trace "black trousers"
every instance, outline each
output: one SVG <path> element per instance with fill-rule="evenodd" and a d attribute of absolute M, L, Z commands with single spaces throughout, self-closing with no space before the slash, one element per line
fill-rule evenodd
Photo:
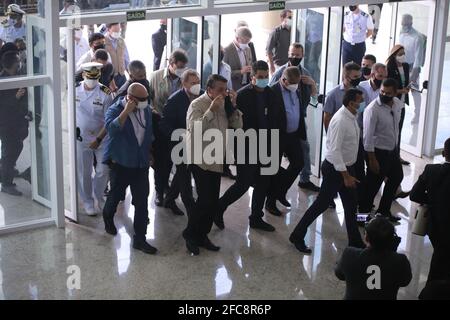
<path fill-rule="evenodd" d="M 376 195 L 380 189 L 383 181 L 387 178 L 380 203 L 377 212 L 386 215 L 390 215 L 390 211 L 392 203 L 395 197 L 396 192 L 403 179 L 403 169 L 400 162 L 399 153 L 397 149 L 390 151 L 375 149 L 375 155 L 380 167 L 380 175 L 374 173 L 368 168 L 365 183 L 365 197 L 361 204 L 361 211 L 370 212 Z"/>
<path fill-rule="evenodd" d="M 291 236 L 295 241 L 303 241 L 309 226 L 324 212 L 328 209 L 330 203 L 336 193 L 339 193 L 343 204 L 344 210 L 347 233 L 349 241 L 349 246 L 360 247 L 364 246 L 358 227 L 356 218 L 357 208 L 356 190 L 345 187 L 343 178 L 341 173 L 335 170 L 334 166 L 329 161 L 325 160 L 322 165 L 323 183 L 322 181 L 321 189 L 317 198 L 311 206 L 306 212 L 294 230 Z M 353 167 L 347 167 L 349 173 L 354 177 L 354 171 Z"/>
<path fill-rule="evenodd" d="M 221 174 L 219 173 L 203 170 L 199 166 L 191 165 L 190 168 L 194 178 L 198 197 L 194 209 L 191 214 L 188 215 L 188 224 L 183 233 L 184 238 L 198 244 L 202 244 L 206 239 L 212 227 L 215 213 L 217 212 L 220 194 Z"/>
<path fill-rule="evenodd" d="M 250 220 L 255 220 L 260 219 L 264 216 L 263 209 L 266 197 L 270 186 L 271 176 L 265 176 L 260 174 L 261 166 L 257 164 L 252 165 L 237 165 L 237 177 L 235 182 L 225 193 L 219 200 L 219 210 L 223 212 L 232 204 L 239 200 L 249 189 L 253 184 L 254 188 L 252 198 L 252 204 Z"/>
<path fill-rule="evenodd" d="M 366 193 L 365 187 L 367 186 L 365 184 L 366 172 L 365 153 L 362 139 L 361 138 L 359 144 L 357 160 L 353 167 L 354 167 L 355 172 L 355 176 L 360 182 L 357 186 L 357 192 L 358 204 L 360 205 L 362 204 L 362 200 L 366 197 L 365 193 Z"/>
<path fill-rule="evenodd" d="M 404 107 L 401 111 L 401 116 L 399 126 L 399 133 L 398 146 L 399 146 L 397 150 L 400 155 L 400 147 L 401 143 L 402 131 L 404 123 L 406 112 Z"/>
<path fill-rule="evenodd" d="M 154 123 L 155 128 L 154 129 L 155 140 L 153 144 L 154 154 L 154 169 L 155 189 L 158 194 L 164 194 L 168 187 L 170 173 L 172 169 L 173 163 L 171 159 L 171 149 L 169 143 L 167 139 L 159 129 L 159 124 L 160 120 L 155 120 Z"/>
<path fill-rule="evenodd" d="M 364 55 L 365 55 L 366 49 L 366 43 L 364 42 L 358 43 L 354 45 L 344 40 L 342 42 L 342 64 L 344 65 L 347 63 L 352 61 L 358 64 L 360 64 Z"/>
<path fill-rule="evenodd" d="M 121 200 L 126 189 L 130 186 L 132 198 L 132 203 L 135 207 L 134 224 L 135 238 L 139 241 L 145 241 L 146 238 L 147 226 L 149 222 L 148 213 L 149 181 L 149 168 L 127 168 L 117 164 L 110 165 L 110 182 L 111 188 L 103 212 L 104 219 L 112 219 L 114 216 L 118 205 Z"/>
<path fill-rule="evenodd" d="M 188 216 L 194 208 L 195 204 L 192 191 L 191 176 L 191 172 L 186 164 L 181 164 L 176 166 L 176 172 L 173 178 L 168 192 L 166 196 L 166 201 L 168 202 L 176 200 L 180 194 L 183 202 L 186 208 Z"/>
<path fill-rule="evenodd" d="M 1 161 L 0 180 L 4 186 L 10 186 L 13 184 L 14 176 L 14 170 L 17 161 L 23 149 L 23 142 L 28 135 L 28 127 L 25 125 L 20 125 L 16 127 L 4 127 L 0 128 L 1 152 Z"/>
<path fill-rule="evenodd" d="M 269 198 L 273 200 L 285 197 L 288 191 L 299 175 L 304 165 L 303 154 L 301 144 L 301 138 L 296 134 L 287 134 L 282 146 L 282 151 L 289 161 L 289 165 L 287 169 L 281 168 L 281 158 L 280 161 L 280 168 L 277 175 L 273 177 L 270 188 L 269 194 Z"/>

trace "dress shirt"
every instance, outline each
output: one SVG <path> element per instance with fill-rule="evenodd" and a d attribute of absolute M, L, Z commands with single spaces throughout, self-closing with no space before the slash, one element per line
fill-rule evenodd
<path fill-rule="evenodd" d="M 393 101 L 394 101 L 392 108 L 385 104 L 381 103 L 380 98 L 378 98 L 367 107 L 364 112 L 364 133 L 363 142 L 365 151 L 370 152 L 374 152 L 374 148 L 383 150 L 392 151 L 398 146 L 399 126 L 403 104 L 396 96 Z"/>
<path fill-rule="evenodd" d="M 145 136 L 146 128 L 146 123 L 145 114 L 144 110 L 139 109 L 135 109 L 137 110 L 129 115 L 131 122 L 132 122 L 135 134 L 138 141 L 139 146 L 141 146 L 144 140 Z"/>
<path fill-rule="evenodd" d="M 344 106 L 342 106 L 333 117 L 330 123 L 327 134 L 327 149 L 326 160 L 334 166 L 335 170 L 340 172 L 347 171 L 347 167 L 351 166 L 356 162 L 358 153 L 360 134 L 360 129 L 357 123 L 357 117 Z"/>
<path fill-rule="evenodd" d="M 300 102 L 298 97 L 297 92 L 293 92 L 281 86 L 282 90 L 283 99 L 285 107 L 287 123 L 286 129 L 287 133 L 292 133 L 297 131 L 299 127 L 300 119 Z"/>

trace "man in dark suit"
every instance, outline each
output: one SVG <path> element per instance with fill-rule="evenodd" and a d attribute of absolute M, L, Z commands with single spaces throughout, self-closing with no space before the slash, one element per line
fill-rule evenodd
<path fill-rule="evenodd" d="M 200 76 L 195 70 L 189 69 L 183 73 L 181 78 L 182 84 L 182 88 L 174 93 L 168 100 L 163 110 L 163 116 L 160 122 L 160 129 L 164 136 L 168 139 L 171 153 L 173 147 L 180 141 L 172 141 L 171 138 L 175 130 L 181 129 L 186 130 L 186 121 L 187 111 L 192 101 L 205 92 L 200 89 Z M 181 192 L 182 200 L 188 212 L 192 210 L 195 204 L 192 193 L 191 174 L 185 163 L 176 164 L 176 172 L 173 178 L 165 199 L 165 207 L 171 209 L 175 215 L 185 215 L 177 206 L 175 202 Z"/>
<path fill-rule="evenodd" d="M 301 148 L 301 140 L 306 140 L 306 130 L 305 121 L 306 109 L 310 100 L 310 94 L 306 91 L 300 92 L 299 85 L 301 74 L 298 67 L 288 67 L 284 72 L 279 82 L 271 87 L 274 93 L 274 103 L 282 108 L 281 116 L 280 135 L 280 159 L 283 154 L 289 159 L 289 165 L 287 169 L 281 167 L 277 175 L 272 180 L 268 198 L 266 204 L 266 209 L 271 213 L 277 216 L 281 216 L 281 212 L 276 208 L 276 200 L 280 201 L 286 207 L 292 206 L 286 199 L 286 194 L 298 176 L 304 165 L 302 149 Z"/>
<path fill-rule="evenodd" d="M 261 141 L 245 141 L 244 155 L 238 153 L 241 148 L 236 148 L 235 157 L 238 161 L 237 168 L 237 180 L 225 193 L 219 200 L 219 209 L 214 221 L 220 229 L 224 229 L 223 215 L 227 208 L 242 197 L 249 189 L 253 184 L 252 205 L 250 219 L 250 228 L 272 232 L 276 229 L 262 219 L 264 215 L 263 210 L 265 201 L 270 184 L 271 176 L 262 174 L 261 170 L 263 166 L 258 156 L 255 157 L 256 163 L 252 162 L 250 147 L 250 143 L 256 144 L 258 147 Z M 272 91 L 268 85 L 269 81 L 269 65 L 264 61 L 258 61 L 252 65 L 251 83 L 238 91 L 237 100 L 238 109 L 243 113 L 243 129 L 246 133 L 250 130 L 256 130 L 258 139 L 258 130 L 268 130 L 279 129 L 281 120 L 279 119 L 282 112 L 280 105 L 273 103 L 273 95 Z M 278 143 L 280 142 L 270 140 L 271 134 L 268 132 L 267 150 L 270 150 L 270 143 Z"/>
<path fill-rule="evenodd" d="M 426 166 L 424 171 L 412 189 L 410 196 L 411 201 L 428 205 L 431 214 L 427 232 L 434 249 L 427 281 L 441 280 L 450 279 L 450 208 L 449 204 L 450 176 L 450 138 L 445 141 L 443 155 L 445 158 L 445 164 L 431 164 Z"/>
<path fill-rule="evenodd" d="M 159 70 L 161 63 L 162 59 L 162 55 L 164 51 L 164 49 L 167 43 L 167 19 L 161 19 L 160 22 L 160 29 L 152 35 L 152 46 L 154 54 L 154 60 L 153 71 L 155 71 Z"/>

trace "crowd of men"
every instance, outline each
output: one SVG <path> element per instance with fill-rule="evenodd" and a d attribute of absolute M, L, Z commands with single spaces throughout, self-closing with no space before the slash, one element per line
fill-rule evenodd
<path fill-rule="evenodd" d="M 148 222 L 149 170 L 153 167 L 156 195 L 155 206 L 168 208 L 176 215 L 185 215 L 175 202 L 179 195 L 185 207 L 188 221 L 183 234 L 188 252 L 198 256 L 202 248 L 213 252 L 221 249 L 207 237 L 214 225 L 224 230 L 226 210 L 253 187 L 249 224 L 250 228 L 274 233 L 275 227 L 263 219 L 266 213 L 281 217 L 284 212 L 277 206 L 292 207 L 286 195 L 299 176 L 299 188 L 319 193 L 288 239 L 302 254 L 311 254 L 312 250 L 304 241 L 308 228 L 319 215 L 335 205 L 335 199 L 339 193 L 344 209 L 349 248 L 345 250 L 335 272 L 338 278 L 347 281 L 346 298 L 395 299 L 399 288 L 408 285 L 411 279 L 411 269 L 406 256 L 396 253 L 398 242 L 394 226 L 401 218 L 390 211 L 396 198 L 410 196 L 400 188 L 403 177 L 403 165 L 409 164 L 400 157 L 401 132 L 410 91 L 417 82 L 422 57 L 410 52 L 419 41 L 419 36 L 412 26 L 412 17 L 406 14 L 402 20 L 404 43 L 393 46 L 385 65 L 377 62 L 375 56 L 365 53 L 365 40 L 373 35 L 372 18 L 354 5 L 344 17 L 343 72 L 341 84 L 327 93 L 324 105 L 324 126 L 327 133 L 326 154 L 322 166 L 323 180 L 320 188 L 311 182 L 311 160 L 307 131 L 307 112 L 312 98 L 318 95 L 317 85 L 310 72 L 301 64 L 306 52 L 302 43 L 291 43 L 292 12 L 286 9 L 280 14 L 281 23 L 270 34 L 266 51 L 267 61 L 257 60 L 250 29 L 244 21 L 239 22 L 235 30 L 235 39 L 219 53 L 219 73 L 213 75 L 211 63 L 205 67 L 209 75 L 203 82 L 197 71 L 189 68 L 189 56 L 183 49 L 176 49 L 170 55 L 166 67 L 160 69 L 161 55 L 155 56 L 155 71 L 148 75 L 143 62 L 131 60 L 118 23 L 106 24 L 104 34 L 91 32 L 88 43 L 82 43 L 81 32 L 75 33 L 77 80 L 76 94 L 77 156 L 79 195 L 87 215 L 103 214 L 106 233 L 117 235 L 114 218 L 119 203 L 125 199 L 127 187 L 131 190 L 132 203 L 135 207 L 133 248 L 154 255 L 158 250 L 145 240 Z M 207 151 L 208 145 L 201 137 L 212 128 L 225 138 L 227 129 L 266 130 L 270 138 L 266 146 L 277 144 L 278 153 L 274 155 L 279 165 L 274 175 L 264 175 L 262 169 L 267 165 L 259 155 L 255 164 L 250 161 L 251 146 L 247 143 L 244 148 L 234 150 L 235 160 L 243 153 L 244 162 L 238 162 L 234 184 L 221 196 L 220 191 L 222 176 L 229 164 L 224 161 L 227 151 L 224 143 L 220 162 L 194 161 L 184 153 L 180 155 L 188 160 L 174 164 L 173 154 L 180 142 L 184 143 L 186 153 Z M 449 276 L 449 213 L 442 201 L 444 187 L 449 181 L 450 142 L 446 141 L 445 154 L 447 164 L 435 169 L 427 168 L 414 189 L 410 199 L 423 203 L 432 202 L 439 216 L 433 228 L 434 253 L 430 281 L 446 281 Z M 2 191 L 16 196 L 21 194 L 14 185 L 14 167 L 28 132 L 22 108 L 7 108 L 6 104 L 21 102 L 25 94 L 22 89 L 1 100 L 0 135 L 2 143 Z M 22 68 L 19 50 L 9 50 L 1 55 L 2 74 L 15 75 Z M 367 266 L 375 264 L 385 271 L 381 290 L 374 292 L 364 286 Z M 357 212 L 367 215 L 366 234 L 361 235 L 357 221 Z M 25 129 L 12 135 L 10 125 L 21 121 Z M 20 8 L 12 7 L 10 17 L 17 26 Z M 154 35 L 153 41 L 159 44 L 166 21 L 161 20 L 161 31 Z M 384 181 L 385 185 L 378 208 L 373 203 Z M 181 141 L 174 141 L 173 134 L 182 129 L 186 133 Z M 287 168 L 280 166 L 284 157 L 288 160 Z M 10 38 L 2 38 L 6 46 L 10 46 Z M 444 177 L 443 182 L 437 185 L 434 181 Z M 192 180 L 196 191 L 194 196 Z"/>

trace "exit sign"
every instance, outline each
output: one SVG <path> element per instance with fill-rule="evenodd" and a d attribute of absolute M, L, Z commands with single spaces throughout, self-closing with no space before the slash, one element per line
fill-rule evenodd
<path fill-rule="evenodd" d="M 273 2 L 269 2 L 269 11 L 276 10 L 284 10 L 285 8 L 285 1 L 271 1 Z"/>
<path fill-rule="evenodd" d="M 133 11 L 127 12 L 127 21 L 134 21 L 145 20 L 146 18 L 146 11 L 144 10 L 142 11 Z"/>

